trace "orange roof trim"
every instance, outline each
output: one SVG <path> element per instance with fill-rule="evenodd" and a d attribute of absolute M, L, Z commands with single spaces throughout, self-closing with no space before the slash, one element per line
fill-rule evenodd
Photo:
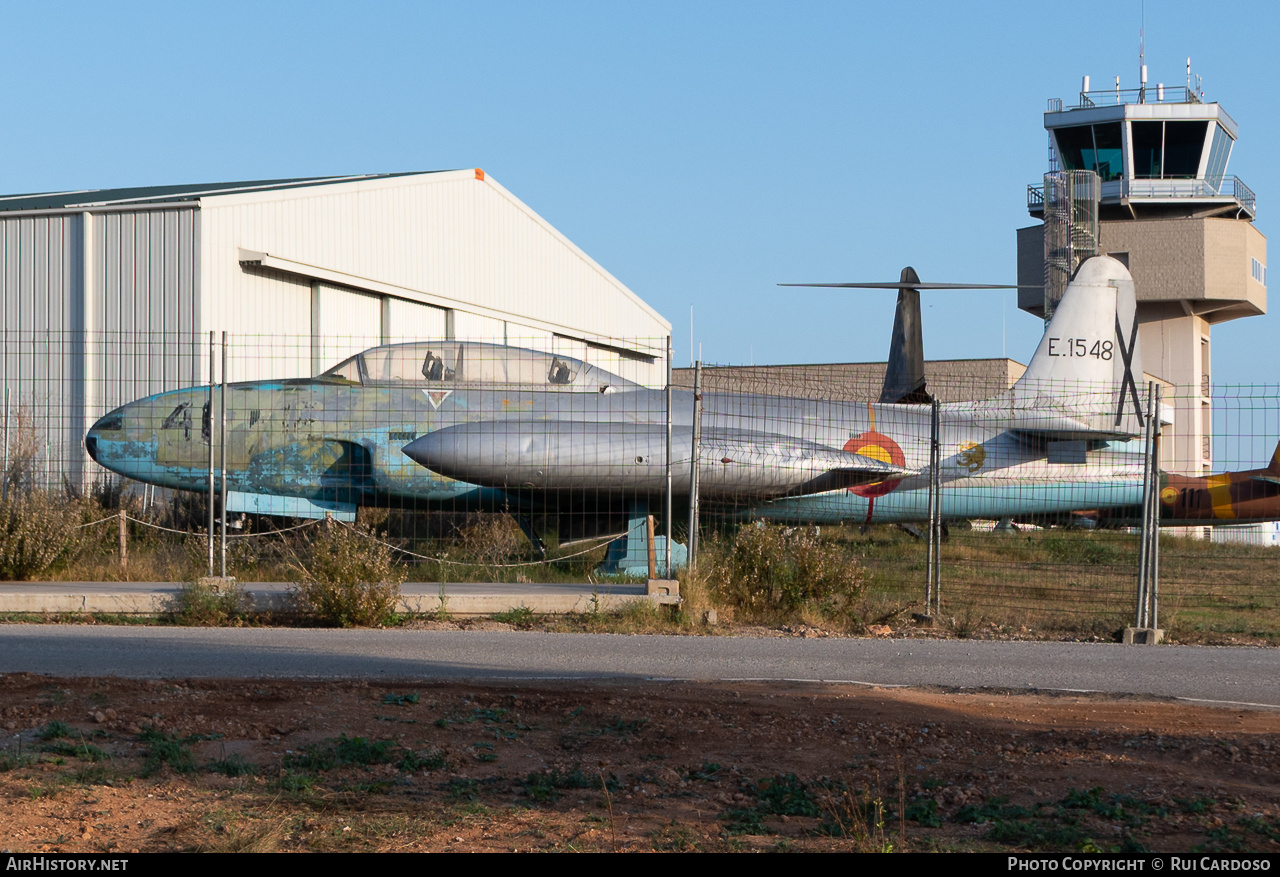
<path fill-rule="evenodd" d="M 475 171 L 475 178 L 480 181 L 483 181 L 485 178 L 485 174 L 482 169 L 476 168 Z"/>

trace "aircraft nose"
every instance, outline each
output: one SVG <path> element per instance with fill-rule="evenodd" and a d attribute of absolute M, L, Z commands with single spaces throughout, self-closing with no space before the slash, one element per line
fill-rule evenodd
<path fill-rule="evenodd" d="M 118 409 L 97 420 L 88 431 L 85 438 L 85 449 L 95 462 L 100 462 L 98 445 L 99 439 L 104 437 L 102 433 L 118 432 L 123 430 L 124 424 L 123 413 Z"/>

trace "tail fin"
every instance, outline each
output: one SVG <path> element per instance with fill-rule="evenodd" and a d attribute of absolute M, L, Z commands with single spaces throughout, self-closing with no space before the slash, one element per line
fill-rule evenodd
<path fill-rule="evenodd" d="M 924 370 L 922 330 L 919 293 L 918 289 L 905 287 L 899 289 L 886 373 L 879 401 L 883 403 L 929 403 L 932 399 L 927 391 Z M 901 283 L 920 283 L 920 278 L 911 266 L 901 270 Z"/>
<path fill-rule="evenodd" d="M 1276 448 L 1268 465 L 1261 469 L 1248 473 L 1251 480 L 1272 485 L 1271 491 L 1275 491 L 1280 483 L 1280 442 Z"/>
<path fill-rule="evenodd" d="M 1135 289 L 1131 275 L 1122 263 L 1109 256 L 1097 256 L 1084 260 L 1073 277 L 1046 330 L 1026 372 L 1013 388 L 1015 402 L 1040 408 L 1049 407 L 1087 423 L 1093 431 L 1118 435 L 1140 435 L 1145 418 L 1142 400 L 1146 390 L 1138 385 L 1143 375 L 1138 336 Z"/>

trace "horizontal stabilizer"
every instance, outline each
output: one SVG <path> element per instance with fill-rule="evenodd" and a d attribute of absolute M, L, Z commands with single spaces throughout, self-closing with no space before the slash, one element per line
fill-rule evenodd
<path fill-rule="evenodd" d="M 908 280 L 899 281 L 854 283 L 783 283 L 777 285 L 789 287 L 836 288 L 902 290 L 906 289 L 927 290 L 951 290 L 955 291 L 966 290 L 1042 288 L 1038 286 L 1030 286 L 987 284 L 944 283 L 930 283 Z"/>
<path fill-rule="evenodd" d="M 914 269 L 909 266 L 902 270 L 897 282 L 812 283 L 803 284 L 785 283 L 778 286 L 853 289 L 897 289 L 898 298 L 885 377 L 879 401 L 886 404 L 928 404 L 934 400 L 926 386 L 919 298 L 919 290 L 967 290 L 1024 288 L 1014 285 L 947 283 L 923 283 Z"/>
<path fill-rule="evenodd" d="M 1280 486 L 1280 443 L 1278 443 L 1275 449 L 1267 467 L 1264 469 L 1255 471 L 1249 474 L 1252 480 L 1272 485 Z"/>

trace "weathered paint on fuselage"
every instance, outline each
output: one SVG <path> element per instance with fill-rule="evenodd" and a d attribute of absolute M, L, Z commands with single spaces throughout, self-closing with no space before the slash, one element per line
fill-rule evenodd
<path fill-rule="evenodd" d="M 403 502 L 482 504 L 490 492 L 435 475 L 403 457 L 399 447 L 437 424 L 434 408 L 417 388 L 369 387 L 322 379 L 229 384 L 227 389 L 226 452 L 227 481 L 229 490 L 360 505 Z M 215 474 L 221 477 L 221 390 L 214 391 L 211 410 L 207 386 L 160 394 L 125 406 L 104 417 L 91 429 L 87 442 L 94 458 L 112 471 L 146 483 L 193 491 L 207 491 L 211 438 Z"/>
<path fill-rule="evenodd" d="M 968 404 L 941 407 L 939 440 L 941 448 L 940 515 L 947 520 L 1044 516 L 1136 503 L 1141 497 L 1141 450 L 1119 442 L 1098 442 L 1077 462 L 1049 462 L 1046 441 L 1009 429 L 1009 413 L 998 405 Z M 852 405 L 847 444 L 856 446 L 871 442 L 901 448 L 906 467 L 921 473 L 886 483 L 884 490 L 857 488 L 775 500 L 745 509 L 735 515 L 794 523 L 875 523 L 919 521 L 928 517 L 930 416 L 927 405 Z"/>
<path fill-rule="evenodd" d="M 1159 488 L 1160 518 L 1163 525 L 1244 523 L 1280 520 L 1280 445 L 1278 445 L 1268 466 L 1256 469 L 1217 473 L 1205 476 L 1190 476 L 1162 472 Z M 1138 523 L 1141 518 L 1140 502 L 1129 505 L 1102 509 L 1099 518 L 1101 523 L 1112 526 Z"/>
<path fill-rule="evenodd" d="M 491 484 L 485 488 L 436 474 L 406 458 L 401 449 L 417 437 L 451 425 L 505 421 L 666 425 L 666 392 L 635 388 L 606 393 L 539 389 L 518 386 L 440 389 L 426 386 L 363 385 L 325 378 L 231 384 L 227 390 L 227 480 L 230 491 L 364 505 L 489 508 L 538 505 L 546 496 Z M 930 431 L 928 406 L 818 401 L 766 395 L 704 394 L 703 430 L 738 430 L 800 439 L 882 460 L 919 473 L 873 485 L 768 501 L 750 495 L 739 504 L 721 502 L 716 510 L 727 515 L 813 522 L 921 520 L 926 514 Z M 1140 488 L 1140 456 L 1102 444 L 1077 463 L 1048 463 L 1045 443 L 1010 429 L 1011 413 L 999 404 L 971 403 L 942 407 L 942 513 L 951 519 L 1034 515 L 1136 503 Z M 207 490 L 210 443 L 212 439 L 215 470 L 220 464 L 221 393 L 202 387 L 156 395 L 116 410 L 95 425 L 87 440 L 94 458 L 111 470 L 143 482 L 193 491 Z M 686 436 L 693 420 L 692 393 L 673 392 L 672 424 Z M 691 449 L 686 441 L 672 449 L 678 489 L 686 482 Z M 727 457 L 700 460 L 704 479 L 740 463 Z"/>

